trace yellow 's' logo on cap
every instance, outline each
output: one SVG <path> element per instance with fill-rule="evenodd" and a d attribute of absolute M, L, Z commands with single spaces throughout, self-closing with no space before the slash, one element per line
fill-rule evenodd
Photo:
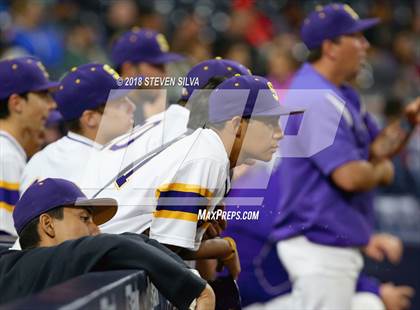
<path fill-rule="evenodd" d="M 158 34 L 156 37 L 156 39 L 161 51 L 164 52 L 168 52 L 169 50 L 169 45 L 164 35 L 162 34 Z"/>
<path fill-rule="evenodd" d="M 354 19 L 359 19 L 359 16 L 349 5 L 345 4 L 344 6 L 343 4 L 343 9 Z"/>
<path fill-rule="evenodd" d="M 104 71 L 111 75 L 115 80 L 117 80 L 121 77 L 120 76 L 112 67 L 107 64 L 103 65 L 103 67 Z"/>
<path fill-rule="evenodd" d="M 49 75 L 44 66 L 40 61 L 37 61 L 36 63 L 38 67 L 42 72 L 45 77 L 45 78 L 49 78 Z"/>

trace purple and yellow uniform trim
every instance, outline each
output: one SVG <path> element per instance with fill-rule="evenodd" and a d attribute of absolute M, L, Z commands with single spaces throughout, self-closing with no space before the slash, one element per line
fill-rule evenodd
<path fill-rule="evenodd" d="M 155 218 L 165 218 L 182 220 L 194 222 L 198 222 L 198 216 L 199 210 L 206 209 L 210 199 L 213 195 L 213 192 L 205 188 L 195 185 L 179 183 L 169 183 L 171 184 L 166 184 L 160 187 L 156 190 L 156 198 L 159 200 L 154 215 Z M 171 198 L 175 198 L 176 204 L 169 203 Z M 188 203 L 183 203 L 183 201 L 188 201 Z"/>
<path fill-rule="evenodd" d="M 13 212 L 14 205 L 15 205 L 19 198 L 19 183 L 12 183 L 4 181 L 0 181 L 0 209 L 4 209 L 8 211 L 9 212 Z"/>

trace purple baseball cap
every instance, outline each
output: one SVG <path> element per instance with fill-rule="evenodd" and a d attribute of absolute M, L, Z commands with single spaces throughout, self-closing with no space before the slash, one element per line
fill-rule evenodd
<path fill-rule="evenodd" d="M 88 199 L 82 192 L 76 184 L 67 180 L 56 178 L 49 178 L 33 183 L 24 193 L 16 205 L 13 212 L 14 225 L 19 235 L 23 229 L 28 223 L 42 214 L 60 206 L 89 207 L 92 211 L 93 220 L 95 224 L 99 225 L 104 223 L 111 219 L 116 213 L 118 205 L 116 199 L 106 198 Z"/>
<path fill-rule="evenodd" d="M 188 72 L 186 76 L 187 80 L 197 79 L 198 83 L 191 83 L 192 85 L 185 86 L 182 90 L 181 100 L 188 100 L 195 89 L 201 89 L 208 83 L 211 78 L 216 77 L 224 77 L 228 78 L 238 74 L 241 75 L 250 75 L 252 74 L 250 70 L 241 64 L 235 61 L 231 60 L 223 59 L 221 57 L 217 57 L 214 59 L 206 60 L 196 65 Z"/>
<path fill-rule="evenodd" d="M 53 82 L 49 80 L 49 75 L 44 66 L 39 59 L 31 56 L 26 56 L 12 59 L 8 59 L 0 61 L 0 99 L 5 99 L 14 94 L 20 94 L 33 91 L 31 92 L 50 90 L 58 86 L 58 82 Z"/>
<path fill-rule="evenodd" d="M 285 115 L 293 113 L 304 112 L 300 109 L 290 109 L 280 104 L 278 96 L 271 83 L 263 77 L 251 75 L 243 76 L 234 76 L 224 81 L 213 90 L 209 98 L 209 122 L 216 123 L 226 121 L 236 116 L 240 116 L 247 118 L 254 116 L 276 116 Z"/>
<path fill-rule="evenodd" d="M 130 62 L 137 63 L 143 62 L 153 64 L 163 64 L 182 60 L 183 58 L 181 55 L 169 52 L 169 45 L 164 35 L 153 30 L 144 28 L 133 28 L 132 30 L 125 33 L 117 40 L 112 49 L 111 54 L 111 58 L 115 66 L 119 66 L 128 61 Z"/>
<path fill-rule="evenodd" d="M 324 6 L 317 6 L 316 10 L 310 13 L 304 21 L 301 31 L 302 40 L 309 49 L 313 49 L 321 46 L 322 42 L 327 39 L 333 39 L 342 35 L 355 33 L 363 31 L 379 23 L 379 18 L 360 19 L 357 13 L 347 4 L 334 3 Z"/>
<path fill-rule="evenodd" d="M 87 64 L 72 68 L 61 80 L 58 89 L 53 95 L 57 103 L 58 109 L 65 121 L 78 119 L 85 110 L 94 109 L 105 104 L 109 100 L 113 100 L 126 95 L 131 90 L 121 85 L 123 81 L 116 71 L 107 64 L 92 63 L 94 64 Z"/>

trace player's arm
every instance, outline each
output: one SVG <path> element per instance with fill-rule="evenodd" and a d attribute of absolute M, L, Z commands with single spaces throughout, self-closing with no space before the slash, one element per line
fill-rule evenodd
<path fill-rule="evenodd" d="M 409 309 L 411 305 L 411 299 L 414 295 L 415 292 L 413 288 L 409 286 L 399 285 L 395 285 L 392 283 L 380 283 L 377 279 L 373 278 L 361 273 L 359 276 L 356 287 L 356 293 L 369 293 L 375 295 L 379 297 L 383 303 L 386 309 L 398 310 L 402 310 Z"/>
<path fill-rule="evenodd" d="M 166 246 L 171 250 L 178 254 L 184 249 L 193 249 L 195 246 L 195 242 L 197 230 L 199 212 L 205 211 L 212 193 L 205 188 L 198 185 L 187 184 L 183 183 L 170 183 L 159 188 L 158 193 L 158 203 L 154 212 L 152 222 L 150 229 L 150 238 L 155 239 Z"/>
<path fill-rule="evenodd" d="M 379 159 L 371 156 L 369 160 L 365 159 L 366 157 L 361 155 L 357 143 L 357 139 L 369 139 L 364 143 L 369 143 L 379 136 L 379 129 L 369 114 L 365 114 L 364 119 L 368 134 L 368 137 L 363 137 L 363 132 L 360 137 L 355 137 L 351 129 L 343 123 L 340 123 L 337 134 L 340 138 L 338 143 L 334 143 L 331 149 L 328 153 L 329 157 L 335 165 L 329 171 L 329 175 L 333 183 L 342 190 L 349 192 L 353 192 L 368 191 L 380 185 L 386 185 L 392 182 L 394 175 L 394 171 L 392 162 L 385 158 Z"/>
<path fill-rule="evenodd" d="M 109 251 L 106 255 L 106 262 L 114 262 L 111 266 L 113 270 L 123 267 L 126 269 L 133 268 L 146 270 L 151 280 L 164 296 L 178 307 L 182 309 L 187 308 L 194 298 L 201 298 L 203 293 L 205 298 L 211 303 L 211 294 L 208 294 L 208 288 L 206 282 L 194 274 L 186 267 L 180 264 L 162 251 L 151 245 L 145 243 L 133 242 L 130 240 L 120 240 L 115 250 Z"/>
<path fill-rule="evenodd" d="M 177 251 L 169 249 L 167 246 L 161 244 L 156 240 L 148 238 L 147 236 L 142 234 L 128 233 L 127 232 L 122 234 L 124 236 L 136 242 L 144 242 L 153 246 L 159 249 L 167 254 L 180 263 L 180 264 L 185 265 L 185 262 L 181 259 L 179 255 L 175 254 Z M 177 248 L 180 249 L 182 248 Z"/>
<path fill-rule="evenodd" d="M 372 235 L 367 246 L 362 249 L 365 254 L 372 259 L 376 261 L 383 261 L 386 257 L 392 264 L 398 264 L 402 258 L 403 252 L 403 243 L 399 238 L 389 234 L 383 233 L 377 233 Z"/>
<path fill-rule="evenodd" d="M 214 238 L 202 242 L 199 249 L 196 251 L 181 250 L 180 254 L 182 258 L 187 260 L 208 259 L 217 259 L 220 266 L 225 266 L 229 271 L 232 276 L 237 279 L 241 270 L 239 257 L 235 242 L 232 238 Z"/>
<path fill-rule="evenodd" d="M 126 237 L 135 242 L 140 242 L 140 243 L 144 242 L 149 245 L 153 246 L 166 254 L 183 266 L 188 267 L 182 259 L 176 254 L 165 246 L 161 244 L 157 241 L 153 239 L 148 238 L 146 235 L 130 233 L 125 233 L 121 235 Z M 214 309 L 215 305 L 215 298 L 214 293 L 211 287 L 207 283 L 203 290 L 197 298 L 196 303 L 196 310 L 203 309 L 201 310 Z"/>
<path fill-rule="evenodd" d="M 401 119 L 394 121 L 384 128 L 376 138 L 371 145 L 370 154 L 371 158 L 378 159 L 391 158 L 401 151 L 401 150 L 406 144 L 414 130 L 414 129 L 420 122 L 420 97 L 419 97 L 408 104 L 404 110 L 404 114 Z"/>
<path fill-rule="evenodd" d="M 210 310 L 215 309 L 215 294 L 213 290 L 209 284 L 206 284 L 206 285 L 205 289 L 201 292 L 200 296 L 197 298 L 196 303 L 196 310 Z"/>
<path fill-rule="evenodd" d="M 395 285 L 392 283 L 385 283 L 380 285 L 380 296 L 387 310 L 388 309 L 403 310 L 410 309 L 411 305 L 411 300 L 415 293 L 415 291 L 412 287 L 403 285 Z"/>
<path fill-rule="evenodd" d="M 394 175 L 394 170 L 392 162 L 388 159 L 378 160 L 379 161 L 373 160 L 369 161 L 365 160 L 357 160 L 348 162 L 336 168 L 331 174 L 331 178 L 335 185 L 341 189 L 349 192 L 368 191 L 380 185 L 386 185 L 392 182 Z"/>
<path fill-rule="evenodd" d="M 224 164 L 213 160 L 205 159 L 199 159 L 194 161 L 185 163 L 178 171 L 176 175 L 159 186 L 156 191 L 157 203 L 150 228 L 150 238 L 158 240 L 161 243 L 166 245 L 172 250 L 178 252 L 182 249 L 197 249 L 201 240 L 201 237 L 205 227 L 198 225 L 199 216 L 205 214 L 209 206 L 211 206 L 216 203 L 213 199 L 219 200 L 224 188 L 227 172 L 227 168 Z"/>
<path fill-rule="evenodd" d="M 368 191 L 380 185 L 387 185 L 392 182 L 394 175 L 394 170 L 390 158 L 398 153 L 406 144 L 416 125 L 420 123 L 420 98 L 417 98 L 406 107 L 403 119 L 397 121 L 392 123 L 382 130 L 372 143 L 370 149 L 370 160 L 357 160 L 348 162 L 338 167 L 332 172 L 331 177 L 332 181 L 340 188 L 346 191 L 352 192 L 361 191 Z"/>
<path fill-rule="evenodd" d="M 240 264 L 235 242 L 231 239 L 223 238 L 225 239 L 218 238 L 202 241 L 198 250 L 194 251 L 182 246 L 176 245 L 176 239 L 165 239 L 163 234 L 159 235 L 162 243 L 172 251 L 179 255 L 183 260 L 210 259 L 218 259 L 219 264 L 226 267 L 234 278 L 237 278 L 240 272 Z M 181 236 L 190 234 L 195 232 L 183 231 L 183 224 L 187 225 L 190 223 L 185 223 L 174 221 L 172 223 L 168 222 L 175 234 L 178 228 L 172 226 L 176 224 L 181 231 L 178 235 Z M 184 221 L 188 221 L 187 217 L 191 217 L 188 211 Z M 187 212 L 188 208 L 181 212 Z M 174 216 L 178 215 L 176 212 Z"/>
<path fill-rule="evenodd" d="M 9 168 L 0 175 L 0 209 L 4 209 L 7 211 L 12 212 L 14 206 L 17 202 L 19 198 L 19 181 L 18 177 L 16 177 L 12 167 L 15 167 L 15 162 L 11 160 L 9 161 L 4 161 L 4 166 Z"/>
<path fill-rule="evenodd" d="M 66 271 L 61 273 L 48 269 L 50 273 L 55 275 L 63 281 L 65 277 L 70 278 L 88 272 L 114 270 L 145 270 L 151 281 L 162 294 L 172 303 L 180 309 L 187 309 L 194 299 L 199 298 L 204 294 L 205 300 L 211 299 L 206 282 L 191 272 L 189 268 L 170 257 L 161 250 L 139 239 L 135 241 L 129 236 L 102 234 L 94 237 L 86 237 L 63 243 L 56 247 L 35 249 L 28 253 L 28 260 L 33 259 L 38 255 L 38 261 L 42 261 L 43 266 L 54 265 L 50 269 L 62 270 L 62 264 L 54 264 L 53 261 L 72 262 L 66 265 Z M 50 252 L 49 260 L 39 260 L 43 257 L 42 252 Z"/>
<path fill-rule="evenodd" d="M 337 125 L 336 109 L 329 105 L 325 105 L 320 112 L 323 116 L 323 122 L 317 122 L 317 130 L 313 130 L 309 133 L 307 139 L 301 140 L 302 146 L 309 141 L 313 141 L 317 137 L 329 137 L 334 131 L 334 137 L 332 144 L 310 157 L 311 162 L 322 172 L 324 176 L 329 178 L 335 186 L 344 191 L 352 192 L 367 191 L 381 184 L 385 184 L 391 181 L 393 177 L 393 168 L 391 163 L 385 160 L 376 160 L 368 161 L 366 152 L 372 139 L 377 133 L 376 129 L 373 135 L 369 127 L 365 130 L 355 131 L 354 128 L 363 125 L 357 123 L 351 116 L 351 112 L 342 115 Z M 343 115 L 349 115 L 345 118 Z"/>
<path fill-rule="evenodd" d="M 8 155 L 8 154 L 3 156 L 0 163 L 0 227 L 0 231 L 4 231 L 10 234 L 16 235 L 16 233 L 13 222 L 12 215 L 13 209 L 19 198 L 19 174 L 20 168 L 18 163 L 12 155 Z"/>

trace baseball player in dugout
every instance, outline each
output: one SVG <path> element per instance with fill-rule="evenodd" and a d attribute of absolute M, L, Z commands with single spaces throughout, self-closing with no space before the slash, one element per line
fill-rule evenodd
<path fill-rule="evenodd" d="M 317 121 L 305 141 L 307 146 L 319 136 L 328 136 L 332 128 L 337 128 L 332 144 L 314 155 L 303 158 L 283 158 L 274 177 L 278 180 L 279 214 L 275 222 L 274 240 L 278 241 L 277 250 L 292 282 L 292 307 L 296 309 L 350 309 L 357 278 L 363 264 L 361 249 L 368 255 L 379 260 L 385 256 L 392 262 L 397 262 L 400 257 L 395 257 L 391 244 L 394 239 L 373 234 L 373 190 L 392 181 L 394 173 L 390 158 L 400 150 L 420 120 L 420 98 L 414 99 L 406 106 L 404 116 L 380 132 L 360 101 L 357 93 L 350 85 L 364 63 L 369 44 L 362 32 L 378 23 L 378 19 L 361 19 L 352 8 L 344 4 L 331 4 L 315 9 L 304 21 L 301 31 L 303 41 L 310 50 L 309 59 L 296 74 L 291 84 L 291 89 L 311 89 L 324 90 L 311 97 L 311 102 L 319 102 L 315 105 L 308 103 L 307 112 L 316 108 Z M 344 101 L 342 116 L 336 124 L 331 116 L 335 106 L 329 103 L 327 92 Z M 299 129 L 299 120 L 290 118 L 287 125 L 291 130 Z M 289 104 L 287 95 L 284 102 Z"/>
<path fill-rule="evenodd" d="M 51 96 L 50 91 L 57 87 L 58 83 L 49 81 L 47 72 L 41 62 L 32 56 L 0 61 L 0 234 L 17 235 L 13 226 L 12 211 L 19 197 L 19 184 L 21 175 L 28 158 L 39 149 L 42 143 L 39 138 L 43 130 L 50 111 L 56 107 L 55 102 Z"/>
<path fill-rule="evenodd" d="M 96 157 L 91 159 L 86 172 L 86 182 L 82 188 L 88 196 L 91 196 L 89 188 L 100 188 L 119 173 L 121 169 L 127 167 L 133 162 L 165 144 L 169 143 L 187 131 L 187 126 L 194 130 L 203 126 L 208 123 L 208 104 L 206 99 L 197 99 L 195 95 L 193 100 L 189 100 L 196 89 L 198 94 L 200 89 L 206 88 L 206 94 L 214 88 L 224 80 L 235 75 L 250 75 L 250 70 L 235 61 L 228 60 L 217 57 L 217 58 L 204 61 L 194 66 L 187 74 L 186 79 L 196 79 L 200 83 L 188 86 L 183 89 L 182 96 L 178 102 L 170 105 L 168 109 L 149 118 L 143 126 L 138 125 L 130 132 L 114 140 L 106 146 Z M 213 226 L 209 226 L 207 231 L 214 231 Z M 217 224 L 218 232 L 221 227 Z M 200 269 L 197 264 L 196 269 Z"/>
<path fill-rule="evenodd" d="M 49 145 L 30 159 L 23 172 L 19 191 L 23 193 L 35 180 L 50 177 L 60 177 L 74 182 L 79 185 L 84 175 L 85 168 L 88 161 L 104 144 L 131 129 L 133 125 L 133 114 L 135 107 L 126 96 L 131 89 L 125 89 L 117 84 L 119 76 L 108 64 L 86 64 L 71 69 L 61 80 L 58 89 L 54 94 L 59 110 L 69 129 L 68 134 L 59 140 Z"/>
<path fill-rule="evenodd" d="M 144 124 L 145 121 L 151 121 L 150 118 L 166 109 L 166 89 L 162 87 L 161 79 L 167 77 L 166 64 L 182 60 L 183 56 L 169 52 L 169 45 L 164 35 L 151 29 L 134 27 L 133 29 L 123 34 L 118 38 L 113 46 L 111 53 L 111 57 L 114 66 L 122 78 L 122 82 L 130 86 L 137 86 L 144 91 L 134 92 L 131 96 L 137 107 L 135 115 L 135 124 Z"/>
<path fill-rule="evenodd" d="M 184 87 L 182 96 L 177 103 L 170 104 L 166 110 L 155 115 L 147 119 L 144 125 L 137 125 L 131 131 L 107 144 L 97 156 L 91 157 L 86 171 L 84 184 L 80 185 L 87 196 L 93 195 L 98 188 L 102 188 L 105 184 L 122 170 L 133 162 L 165 144 L 169 143 L 187 131 L 187 127 L 194 130 L 205 125 L 208 120 L 208 107 L 207 100 L 195 99 L 189 100 L 195 90 L 199 90 L 204 88 L 215 87 L 224 80 L 236 74 L 243 75 L 249 75 L 249 69 L 234 61 L 219 58 L 204 61 L 194 66 L 187 74 L 186 78 L 198 80 L 197 84 Z M 94 189 L 91 194 L 89 189 Z M 211 90 L 207 89 L 206 94 Z M 146 91 L 144 89 L 136 91 Z M 190 114 L 193 115 L 190 119 Z"/>
<path fill-rule="evenodd" d="M 157 242 L 142 235 L 129 234 L 117 235 L 100 234 L 98 226 L 112 218 L 117 211 L 117 201 L 108 198 L 96 199 L 88 199 L 74 183 L 63 179 L 48 178 L 31 185 L 18 202 L 13 213 L 14 224 L 21 241 L 23 251 L 7 250 L 0 251 L 0 286 L 1 292 L 0 303 L 24 297 L 83 274 L 98 271 L 133 269 L 146 271 L 152 282 L 169 301 L 180 309 L 187 309 L 196 298 L 196 309 L 203 310 L 214 309 L 214 293 L 207 283 L 192 272 L 178 256 Z"/>
<path fill-rule="evenodd" d="M 278 141 L 283 136 L 278 121 L 280 115 L 291 113 L 279 104 L 277 96 L 270 83 L 263 77 L 247 75 L 231 77 L 216 87 L 209 97 L 208 128 L 199 128 L 189 135 L 182 136 L 167 147 L 153 152 L 120 173 L 97 197 L 114 197 L 121 206 L 115 217 L 101 227 L 102 232 L 119 233 L 126 231 L 137 233 L 148 233 L 150 237 L 159 241 L 178 253 L 183 259 L 195 259 L 216 258 L 228 268 L 233 277 L 237 277 L 240 271 L 239 260 L 233 239 L 219 238 L 201 241 L 208 224 L 198 220 L 198 213 L 205 211 L 212 211 L 221 201 L 230 188 L 230 169 L 250 158 L 269 161 L 276 150 Z"/>

